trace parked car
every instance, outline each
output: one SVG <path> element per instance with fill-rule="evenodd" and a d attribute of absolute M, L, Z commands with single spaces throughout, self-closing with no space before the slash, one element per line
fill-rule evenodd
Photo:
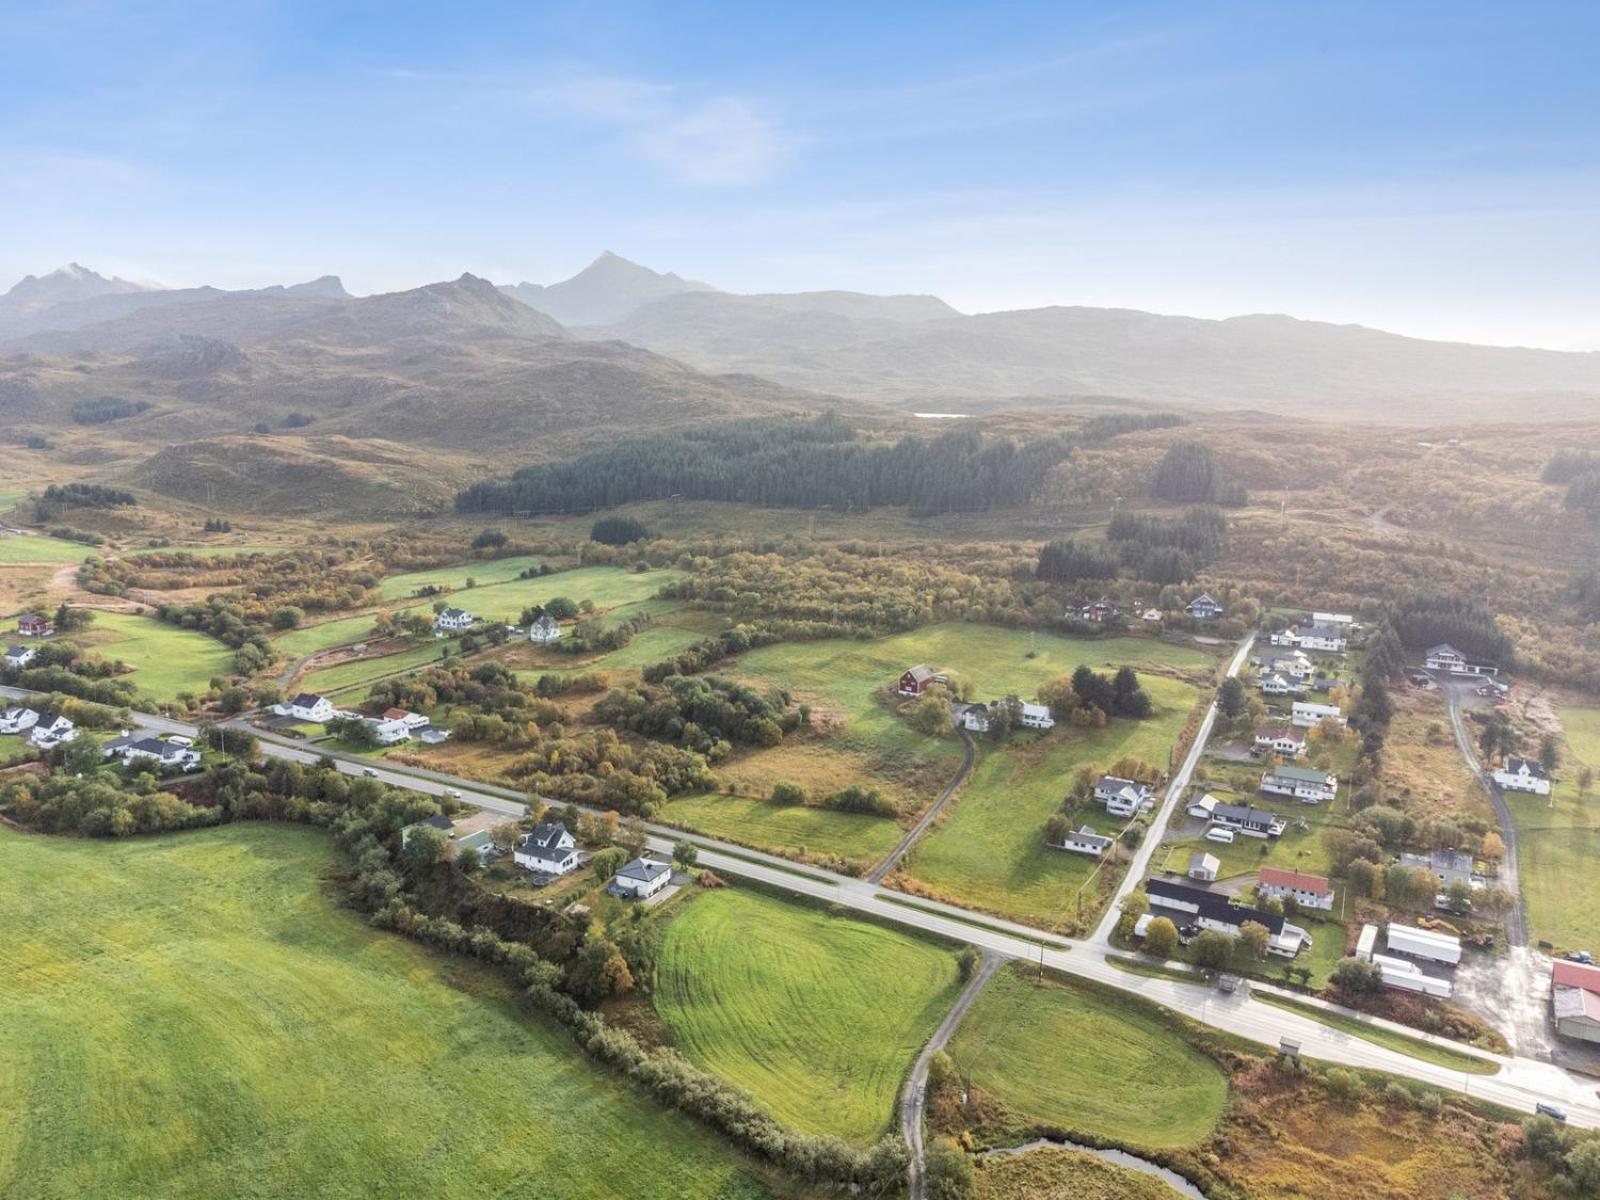
<path fill-rule="evenodd" d="M 1594 960 L 1591 952 L 1585 951 L 1574 951 L 1568 953 L 1565 957 L 1570 961 L 1581 964 L 1588 965 L 1593 965 Z"/>
<path fill-rule="evenodd" d="M 172 735 L 167 738 L 169 744 L 187 749 L 193 747 L 193 740 L 187 737 L 179 735 Z"/>
<path fill-rule="evenodd" d="M 1232 844 L 1235 840 L 1236 835 L 1234 830 L 1218 826 L 1214 826 L 1207 831 L 1205 835 L 1206 840 L 1217 843 Z"/>

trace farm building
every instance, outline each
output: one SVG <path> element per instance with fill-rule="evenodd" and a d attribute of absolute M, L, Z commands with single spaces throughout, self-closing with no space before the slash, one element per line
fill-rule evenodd
<path fill-rule="evenodd" d="M 1220 862 L 1215 855 L 1203 852 L 1198 852 L 1191 857 L 1186 874 L 1188 878 L 1203 882 L 1216 882 L 1220 868 Z"/>
<path fill-rule="evenodd" d="M 1425 960 L 1453 965 L 1459 964 L 1461 957 L 1461 943 L 1458 937 L 1416 927 L 1390 922 L 1387 927 L 1387 945 L 1391 952 Z"/>
<path fill-rule="evenodd" d="M 898 693 L 903 696 L 919 696 L 930 686 L 936 683 L 947 683 L 949 678 L 925 664 L 920 664 L 907 670 L 900 676 L 897 688 Z"/>
<path fill-rule="evenodd" d="M 1558 1034 L 1565 1037 L 1600 1043 L 1600 967 L 1570 962 L 1556 962 L 1553 967 L 1552 982 L 1552 1006 Z"/>
<path fill-rule="evenodd" d="M 38 614 L 27 613 L 19 616 L 17 623 L 17 633 L 23 636 L 36 637 L 49 636 L 53 631 L 48 619 Z"/>

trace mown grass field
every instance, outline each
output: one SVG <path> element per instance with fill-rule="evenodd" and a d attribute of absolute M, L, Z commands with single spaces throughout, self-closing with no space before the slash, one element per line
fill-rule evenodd
<path fill-rule="evenodd" d="M 154 618 L 128 613 L 97 611 L 88 630 L 68 637 L 108 659 L 122 660 L 135 670 L 128 677 L 142 692 L 158 700 L 170 701 L 182 692 L 204 693 L 213 677 L 230 674 L 235 652 L 207 635 L 160 622 Z"/>
<path fill-rule="evenodd" d="M 1506 799 L 1517 825 L 1521 884 L 1531 932 L 1535 939 L 1551 941 L 1558 950 L 1585 949 L 1600 953 L 1600 789 L 1580 799 L 1575 780 L 1580 763 L 1588 765 L 1600 775 L 1600 707 L 1564 706 L 1557 710 L 1565 733 L 1566 760 L 1556 772 L 1552 798 L 1507 792 Z"/>
<path fill-rule="evenodd" d="M 273 637 L 273 646 L 281 655 L 296 658 L 323 650 L 365 640 L 370 636 L 376 618 L 372 615 L 366 614 L 306 625 Z"/>
<path fill-rule="evenodd" d="M 730 887 L 697 895 L 667 926 L 660 952 L 654 1000 L 679 1049 L 697 1063 L 755 1094 L 782 1122 L 813 1133 L 836 1135 L 857 1143 L 868 1142 L 890 1129 L 903 1077 L 959 991 L 953 952 L 872 924 L 830 915 L 753 892 Z"/>
<path fill-rule="evenodd" d="M 1144 721 L 1112 720 L 1102 729 L 1083 730 L 1063 725 L 1043 736 L 1021 735 L 1003 748 L 987 748 L 944 820 L 913 849 L 905 871 L 949 899 L 1056 930 L 1070 927 L 1078 919 L 1080 886 L 1084 921 L 1092 920 L 1101 903 L 1095 882 L 1083 887 L 1097 863 L 1087 857 L 1048 848 L 1043 841 L 1044 824 L 1068 792 L 1074 772 L 1085 762 L 1105 767 L 1129 754 L 1163 768 L 1199 692 L 1182 681 L 1154 675 L 1143 678 L 1156 709 L 1154 716 Z M 1091 802 L 1082 806 L 1075 820 L 1112 834 L 1122 825 Z"/>
<path fill-rule="evenodd" d="M 76 542 L 44 536 L 0 536 L 0 563 L 11 564 L 56 563 L 76 563 L 98 552 L 95 547 Z"/>
<path fill-rule="evenodd" d="M 515 579 L 524 569 L 537 567 L 541 561 L 538 556 L 526 555 L 401 573 L 387 577 L 379 584 L 378 593 L 380 598 L 388 600 L 411 598 L 420 587 L 431 586 L 452 590 L 463 589 L 469 576 L 479 585 Z"/>
<path fill-rule="evenodd" d="M 782 806 L 759 798 L 710 794 L 672 799 L 662 815 L 669 822 L 711 836 L 794 857 L 835 856 L 866 864 L 876 863 L 894 847 L 904 831 L 892 820 L 865 814 L 849 813 L 802 805 Z"/>
<path fill-rule="evenodd" d="M 1208 1135 L 1224 1112 L 1228 1098 L 1228 1079 L 1212 1060 L 1142 1012 L 1065 983 L 1024 978 L 1015 966 L 997 973 L 966 1014 L 949 1048 L 952 1056 L 974 1085 L 1001 1101 L 1023 1123 L 1041 1123 L 1143 1147 L 1162 1148 L 1191 1145 Z"/>
<path fill-rule="evenodd" d="M 386 656 L 358 659 L 309 671 L 301 677 L 299 687 L 303 690 L 325 693 L 366 684 L 387 676 L 420 668 L 437 661 L 456 646 L 456 640 L 428 638 L 408 648 Z"/>
<path fill-rule="evenodd" d="M 329 901 L 318 884 L 330 861 L 326 835 L 300 827 L 260 825 L 113 843 L 30 837 L 0 829 L 0 925 L 0 1014 L 7 1045 L 0 1067 L 0 1195 L 35 1200 L 76 1200 L 80 1197 L 337 1197 L 713 1197 L 748 1200 L 767 1195 L 756 1167 L 694 1123 L 659 1108 L 583 1057 L 564 1035 L 522 1016 L 509 988 L 465 960 L 451 960 L 370 928 Z"/>

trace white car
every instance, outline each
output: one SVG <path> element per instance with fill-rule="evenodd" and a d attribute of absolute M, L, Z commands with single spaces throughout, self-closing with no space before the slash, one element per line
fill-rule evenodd
<path fill-rule="evenodd" d="M 1215 826 L 1208 830 L 1204 836 L 1209 841 L 1224 844 L 1232 844 L 1235 840 L 1235 831 L 1227 828 Z"/>
<path fill-rule="evenodd" d="M 458 800 L 462 798 L 462 793 L 459 789 L 453 788 L 446 788 L 443 794 L 449 798 Z"/>
<path fill-rule="evenodd" d="M 378 773 L 374 768 L 368 767 L 362 769 L 362 776 L 369 778 L 378 778 Z"/>

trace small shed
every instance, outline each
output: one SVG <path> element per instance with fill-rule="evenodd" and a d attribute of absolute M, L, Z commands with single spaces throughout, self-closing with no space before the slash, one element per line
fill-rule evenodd
<path fill-rule="evenodd" d="M 1200 852 L 1193 855 L 1190 860 L 1187 871 L 1188 878 L 1205 882 L 1213 882 L 1217 879 L 1220 868 L 1220 861 L 1216 856 L 1209 853 Z"/>

